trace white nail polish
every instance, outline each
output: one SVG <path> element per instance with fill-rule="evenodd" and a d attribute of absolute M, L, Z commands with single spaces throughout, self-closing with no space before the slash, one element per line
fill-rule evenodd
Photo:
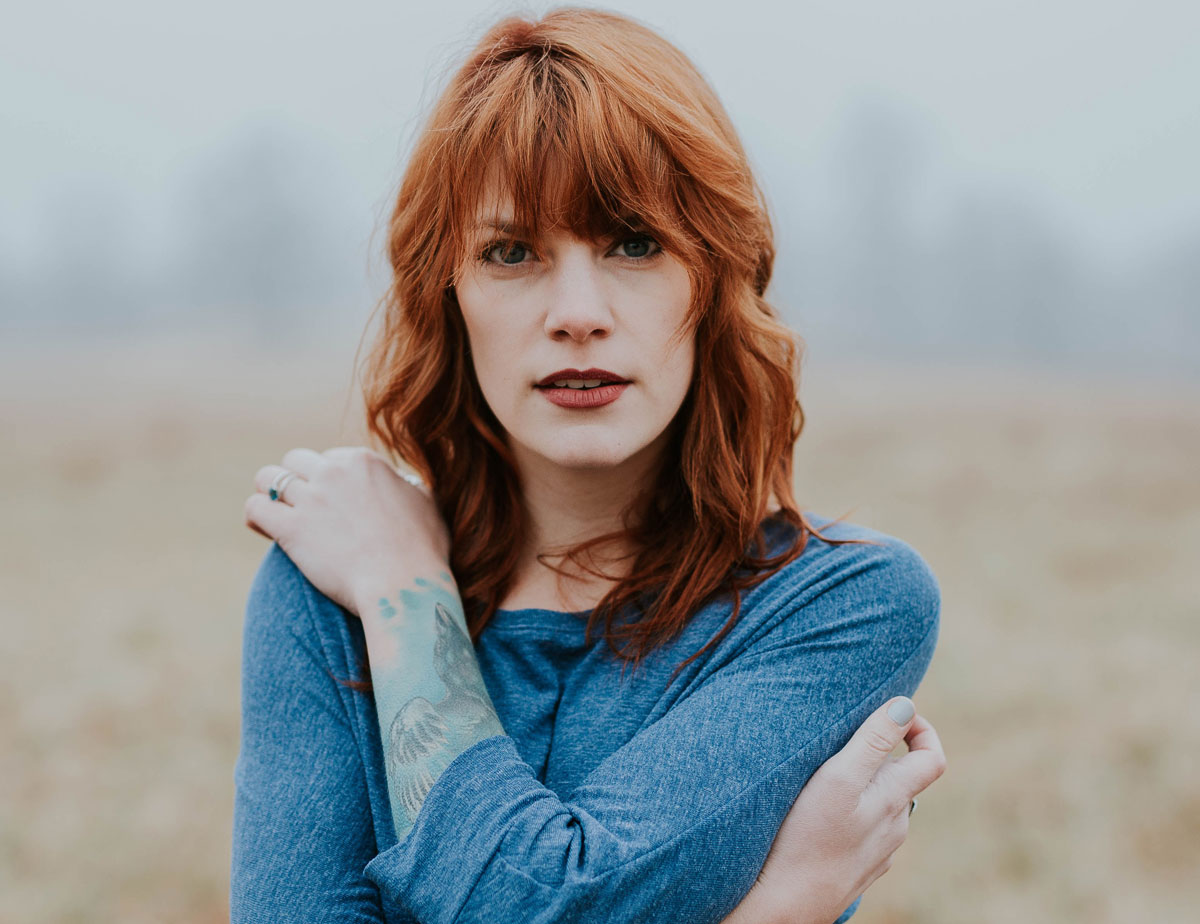
<path fill-rule="evenodd" d="M 899 699 L 890 706 L 887 711 L 890 718 L 899 725 L 904 725 L 915 715 L 915 707 L 911 699 L 904 697 Z"/>

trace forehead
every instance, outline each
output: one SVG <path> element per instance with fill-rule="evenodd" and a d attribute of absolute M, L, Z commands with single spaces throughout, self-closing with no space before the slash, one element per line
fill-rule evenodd
<path fill-rule="evenodd" d="M 484 230 L 512 231 L 516 230 L 517 217 L 512 193 L 495 183 L 491 183 L 485 188 L 469 217 L 469 231 Z"/>
<path fill-rule="evenodd" d="M 599 240 L 629 230 L 644 230 L 646 224 L 636 215 L 628 213 L 619 218 L 611 217 L 601 222 L 586 214 L 565 209 L 545 208 L 524 217 L 518 214 L 511 196 L 502 195 L 480 201 L 469 221 L 466 230 L 468 235 L 492 233 L 541 237 L 563 234 L 581 238 Z"/>
<path fill-rule="evenodd" d="M 585 239 L 601 239 L 623 230 L 641 226 L 645 220 L 631 202 L 623 202 L 620 197 L 599 187 L 585 164 L 564 156 L 545 157 L 538 171 L 520 169 L 511 159 L 501 156 L 489 160 L 478 181 L 469 184 L 460 215 L 468 235 L 482 231 L 517 232 L 538 236 L 555 231 L 564 231 Z"/>
<path fill-rule="evenodd" d="M 513 196 L 509 185 L 501 182 L 501 167 L 494 160 L 484 172 L 483 180 L 478 189 L 478 196 L 472 216 L 476 222 L 494 216 L 512 217 L 513 211 Z"/>
<path fill-rule="evenodd" d="M 523 189 L 519 202 L 513 188 L 524 185 L 516 182 L 503 182 L 503 169 L 494 162 L 485 173 L 485 178 L 478 191 L 474 207 L 468 211 L 468 232 L 491 231 L 510 233 L 531 233 L 536 225 L 542 226 L 536 230 L 545 231 L 559 223 L 568 210 L 563 208 L 561 196 L 554 196 L 544 187 L 536 197 L 530 195 L 529 186 Z"/>

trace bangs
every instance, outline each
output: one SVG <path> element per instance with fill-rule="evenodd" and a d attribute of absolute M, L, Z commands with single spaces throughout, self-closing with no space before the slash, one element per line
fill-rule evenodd
<path fill-rule="evenodd" d="M 472 102 L 460 112 L 453 134 L 458 142 L 449 178 L 451 221 L 456 254 L 466 255 L 481 219 L 503 221 L 512 233 L 534 241 L 551 229 L 562 229 L 588 240 L 606 240 L 635 228 L 644 229 L 683 258 L 694 237 L 687 233 L 679 204 L 685 193 L 679 188 L 687 178 L 626 87 L 607 74 L 594 73 L 569 55 L 553 49 L 537 49 L 481 69 L 476 78 L 487 87 L 474 87 L 466 95 Z M 633 85 L 647 99 L 653 95 L 645 86 Z"/>

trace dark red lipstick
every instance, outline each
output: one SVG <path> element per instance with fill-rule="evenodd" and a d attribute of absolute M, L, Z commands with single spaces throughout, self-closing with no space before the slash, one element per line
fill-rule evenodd
<path fill-rule="evenodd" d="M 584 370 L 570 368 L 560 370 L 545 377 L 535 386 L 548 400 L 560 407 L 572 409 L 583 409 L 600 407 L 614 402 L 631 382 L 607 370 L 594 367 Z M 600 382 L 598 385 L 575 388 L 568 386 L 556 386 L 554 382 L 583 381 Z"/>
<path fill-rule="evenodd" d="M 544 387 L 553 386 L 554 382 L 568 380 L 599 380 L 602 384 L 613 383 L 625 383 L 630 381 L 610 371 L 593 367 L 585 370 L 579 370 L 571 368 L 563 369 L 546 376 L 536 383 L 537 387 Z"/>

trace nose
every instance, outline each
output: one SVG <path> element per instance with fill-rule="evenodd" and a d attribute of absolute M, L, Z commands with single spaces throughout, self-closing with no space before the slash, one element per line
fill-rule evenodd
<path fill-rule="evenodd" d="M 597 264 L 595 254 L 591 246 L 581 241 L 576 241 L 561 250 L 554 267 L 549 292 L 550 303 L 545 316 L 545 331 L 555 340 L 568 339 L 583 343 L 590 337 L 604 337 L 611 333 L 614 321 L 609 296 L 601 268 Z"/>

